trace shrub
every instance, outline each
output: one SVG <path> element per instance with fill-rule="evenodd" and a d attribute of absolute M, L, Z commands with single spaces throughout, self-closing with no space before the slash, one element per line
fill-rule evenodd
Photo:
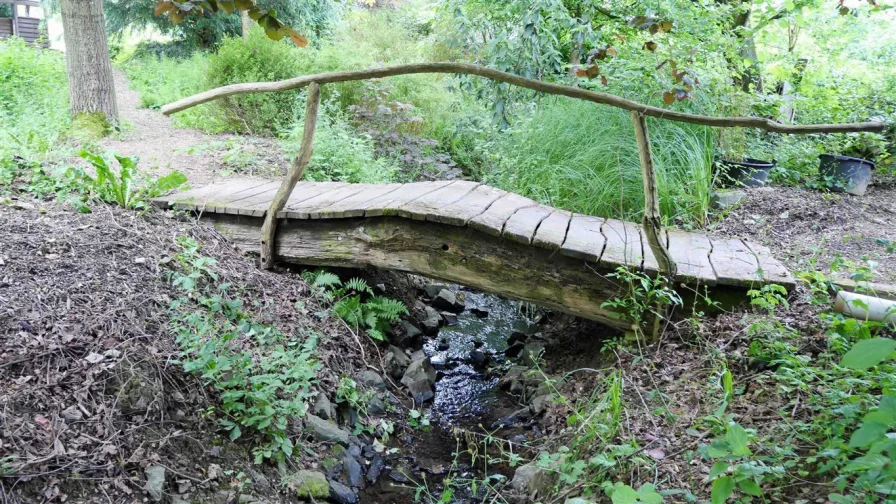
<path fill-rule="evenodd" d="M 206 87 L 211 88 L 243 82 L 276 81 L 295 77 L 300 74 L 299 58 L 300 52 L 287 41 L 278 42 L 268 39 L 262 30 L 257 28 L 252 30 L 248 39 L 236 38 L 225 38 L 216 53 L 211 55 L 208 60 Z M 226 113 L 231 127 L 237 131 L 257 133 L 271 133 L 279 131 L 288 126 L 294 117 L 298 102 L 296 92 L 285 91 L 274 93 L 258 93 L 234 96 L 219 101 Z"/>

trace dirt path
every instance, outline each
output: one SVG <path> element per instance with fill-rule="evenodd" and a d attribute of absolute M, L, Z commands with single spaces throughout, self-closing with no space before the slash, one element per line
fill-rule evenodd
<path fill-rule="evenodd" d="M 148 174 L 164 174 L 177 170 L 185 174 L 192 186 L 201 185 L 233 173 L 271 177 L 286 165 L 277 139 L 223 134 L 213 135 L 197 130 L 176 127 L 173 120 L 156 110 L 141 108 L 140 94 L 130 88 L 126 75 L 121 70 L 115 69 L 114 74 L 116 93 L 120 117 L 125 125 L 125 131 L 120 134 L 110 136 L 100 142 L 101 148 L 113 150 L 122 155 L 139 157 L 141 171 Z M 274 154 L 260 157 L 261 152 Z"/>

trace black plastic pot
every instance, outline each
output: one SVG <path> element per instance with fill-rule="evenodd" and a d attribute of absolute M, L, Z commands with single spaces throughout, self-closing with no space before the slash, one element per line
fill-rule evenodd
<path fill-rule="evenodd" d="M 861 196 L 865 194 L 867 187 L 870 182 L 875 163 L 864 159 L 845 156 L 824 154 L 819 156 L 820 161 L 819 173 L 823 178 L 826 185 L 831 191 L 840 192 L 846 192 L 854 195 Z"/>
<path fill-rule="evenodd" d="M 760 187 L 766 184 L 771 169 L 777 164 L 774 160 L 770 162 L 752 159 L 749 158 L 742 162 L 722 160 L 718 163 L 718 173 L 720 182 L 723 187 Z"/>

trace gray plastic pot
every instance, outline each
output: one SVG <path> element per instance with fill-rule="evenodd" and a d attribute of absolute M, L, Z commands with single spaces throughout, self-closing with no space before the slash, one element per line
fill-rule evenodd
<path fill-rule="evenodd" d="M 763 187 L 766 183 L 771 169 L 777 165 L 775 161 L 770 162 L 752 159 L 749 158 L 742 162 L 722 160 L 718 163 L 719 180 L 723 187 Z"/>
<path fill-rule="evenodd" d="M 858 196 L 864 195 L 870 182 L 875 163 L 864 159 L 836 155 L 820 154 L 819 173 L 823 178 L 829 190 L 837 192 L 845 192 Z"/>

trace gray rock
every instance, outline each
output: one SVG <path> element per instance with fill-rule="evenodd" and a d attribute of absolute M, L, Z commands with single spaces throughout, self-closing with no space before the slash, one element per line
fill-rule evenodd
<path fill-rule="evenodd" d="M 486 369 L 490 361 L 490 356 L 484 352 L 480 350 L 472 350 L 469 355 L 469 361 L 473 368 L 480 371 Z"/>
<path fill-rule="evenodd" d="M 166 480 L 166 470 L 163 466 L 152 465 L 145 468 L 144 472 L 146 479 L 145 490 L 151 499 L 156 502 L 160 502 L 164 496 L 164 491 Z"/>
<path fill-rule="evenodd" d="M 371 397 L 367 404 L 367 414 L 371 416 L 378 416 L 383 415 L 386 411 L 386 405 L 382 398 L 378 395 L 373 395 L 375 396 Z"/>
<path fill-rule="evenodd" d="M 367 387 L 370 388 L 381 391 L 386 391 L 388 388 L 383 378 L 376 372 L 369 370 L 365 370 L 357 375 L 358 382 Z"/>
<path fill-rule="evenodd" d="M 491 427 L 494 428 L 506 428 L 529 420 L 533 417 L 529 407 L 526 406 L 494 422 Z"/>
<path fill-rule="evenodd" d="M 487 310 L 482 309 L 478 308 L 473 308 L 469 310 L 472 314 L 479 318 L 487 318 L 489 315 L 489 311 Z"/>
<path fill-rule="evenodd" d="M 415 401 L 420 404 L 434 397 L 432 388 L 436 380 L 436 372 L 429 357 L 422 357 L 424 358 L 413 361 L 409 366 L 400 382 L 409 388 Z"/>
<path fill-rule="evenodd" d="M 384 360 L 385 369 L 393 379 L 400 379 L 411 362 L 411 361 L 403 349 L 390 345 L 385 353 Z"/>
<path fill-rule="evenodd" d="M 354 504 L 358 502 L 358 495 L 350 488 L 336 481 L 331 480 L 329 483 L 329 496 L 332 501 L 338 504 Z"/>
<path fill-rule="evenodd" d="M 734 189 L 736 190 L 722 190 L 714 191 L 711 196 L 711 204 L 713 208 L 720 210 L 726 209 L 736 205 L 742 201 L 747 195 L 746 191 Z"/>
<path fill-rule="evenodd" d="M 429 298 L 433 299 L 438 296 L 440 292 L 449 288 L 445 285 L 439 284 L 428 284 L 423 288 Z"/>
<path fill-rule="evenodd" d="M 447 326 L 451 327 L 459 325 L 458 317 L 456 314 L 449 312 L 442 312 L 441 315 Z"/>
<path fill-rule="evenodd" d="M 327 396 L 323 392 L 319 392 L 315 398 L 312 410 L 313 414 L 325 420 L 330 420 L 334 417 L 333 412 L 333 407 Z"/>
<path fill-rule="evenodd" d="M 403 321 L 393 329 L 390 335 L 390 341 L 394 344 L 400 347 L 405 348 L 416 347 L 421 338 L 422 333 L 415 325 L 408 321 Z M 425 310 L 425 306 L 421 305 L 421 312 Z"/>
<path fill-rule="evenodd" d="M 515 331 L 510 336 L 507 341 L 508 345 L 512 345 L 517 342 L 521 342 L 525 343 L 525 342 L 529 337 L 529 335 L 523 332 Z"/>
<path fill-rule="evenodd" d="M 455 294 L 449 290 L 443 288 L 432 300 L 432 304 L 435 308 L 446 311 L 455 311 L 457 307 L 457 299 Z"/>
<path fill-rule="evenodd" d="M 539 342 L 527 342 L 521 352 L 520 358 L 523 365 L 530 367 L 535 367 L 545 349 L 544 343 Z"/>
<path fill-rule="evenodd" d="M 425 313 L 425 317 L 422 322 L 423 332 L 428 335 L 434 335 L 437 333 L 442 320 L 441 315 L 434 308 L 427 306 L 424 308 Z"/>
<path fill-rule="evenodd" d="M 539 395 L 533 398 L 529 406 L 532 413 L 536 415 L 543 413 L 549 407 L 552 402 L 552 396 L 549 394 L 545 394 L 543 395 Z"/>
<path fill-rule="evenodd" d="M 349 441 L 349 433 L 339 427 L 333 422 L 323 419 L 312 414 L 308 414 L 305 418 L 305 426 L 310 430 L 311 434 L 316 440 L 326 442 L 338 442 L 344 445 L 348 445 Z"/>
<path fill-rule="evenodd" d="M 381 455 L 375 454 L 371 460 L 369 468 L 366 475 L 367 482 L 371 485 L 375 484 L 385 466 L 385 463 Z"/>
<path fill-rule="evenodd" d="M 362 487 L 364 483 L 361 465 L 355 458 L 347 454 L 343 460 L 343 471 L 348 485 L 352 487 Z"/>
<path fill-rule="evenodd" d="M 520 356 L 526 344 L 520 341 L 516 341 L 505 350 L 505 356 L 512 358 L 516 358 Z"/>
<path fill-rule="evenodd" d="M 326 499 L 330 494 L 330 486 L 324 474 L 318 471 L 308 470 L 302 470 L 284 477 L 285 482 L 294 489 L 296 496 L 301 499 L 307 499 L 311 500 L 318 499 Z"/>
<path fill-rule="evenodd" d="M 518 467 L 510 483 L 510 487 L 519 492 L 527 493 L 530 497 L 542 496 L 547 494 L 550 489 L 556 482 L 556 475 L 557 473 L 540 468 L 533 462 Z"/>

